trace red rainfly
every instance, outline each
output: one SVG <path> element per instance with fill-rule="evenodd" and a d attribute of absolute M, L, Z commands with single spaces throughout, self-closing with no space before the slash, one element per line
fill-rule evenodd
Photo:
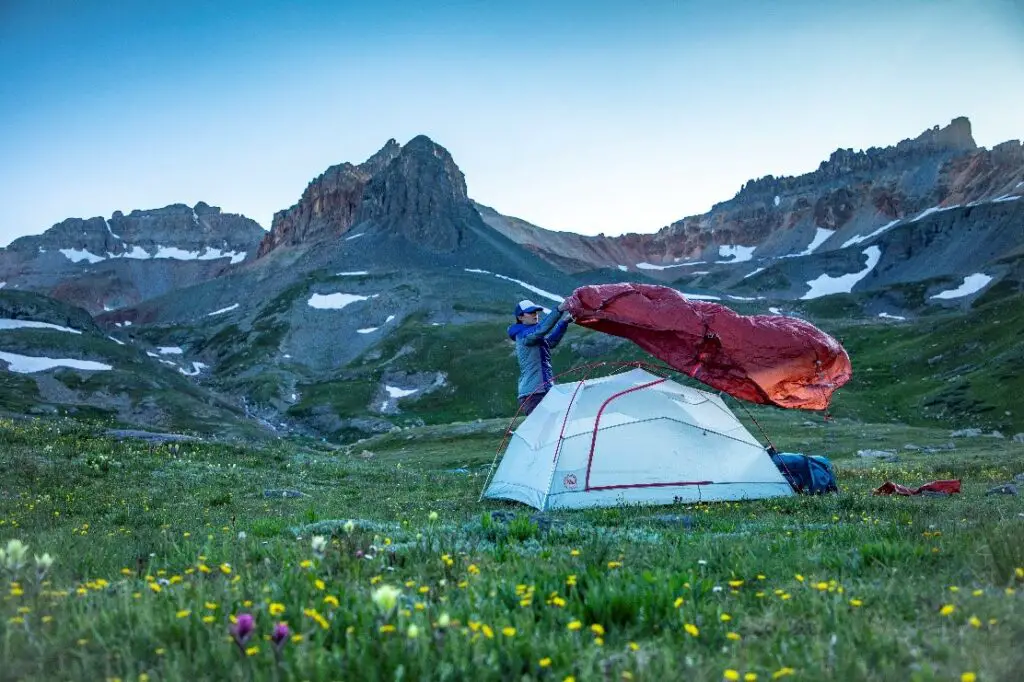
<path fill-rule="evenodd" d="M 783 316 L 771 315 L 743 316 L 719 304 L 690 300 L 673 288 L 655 285 L 622 283 L 586 286 L 576 289 L 566 303 L 567 310 L 580 325 L 630 340 L 676 369 L 706 384 L 743 400 L 787 408 L 818 410 L 827 409 L 832 393 L 851 378 L 852 368 L 848 354 L 835 339 L 807 322 Z"/>
<path fill-rule="evenodd" d="M 925 484 L 916 488 L 912 488 L 899 484 L 888 481 L 874 491 L 874 495 L 900 495 L 909 496 L 918 495 L 926 492 L 944 494 L 955 494 L 961 492 L 961 480 L 937 480 Z"/>

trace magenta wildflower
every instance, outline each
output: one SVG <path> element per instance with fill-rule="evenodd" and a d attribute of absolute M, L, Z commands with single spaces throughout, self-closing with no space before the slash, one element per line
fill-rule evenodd
<path fill-rule="evenodd" d="M 248 613 L 242 613 L 237 616 L 235 624 L 231 627 L 230 632 L 239 648 L 244 654 L 245 644 L 254 632 L 254 619 L 252 615 Z"/>
<path fill-rule="evenodd" d="M 287 624 L 283 622 L 279 622 L 274 626 L 271 637 L 271 640 L 275 646 L 280 647 L 285 643 L 289 635 L 289 628 Z"/>

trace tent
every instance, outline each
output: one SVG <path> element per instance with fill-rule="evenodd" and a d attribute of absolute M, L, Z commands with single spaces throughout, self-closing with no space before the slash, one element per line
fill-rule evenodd
<path fill-rule="evenodd" d="M 516 429 L 483 497 L 516 500 L 541 510 L 613 506 L 624 503 L 662 504 L 784 497 L 795 493 L 759 443 L 718 396 L 682 385 L 638 368 L 616 374 L 553 386 L 534 411 Z"/>

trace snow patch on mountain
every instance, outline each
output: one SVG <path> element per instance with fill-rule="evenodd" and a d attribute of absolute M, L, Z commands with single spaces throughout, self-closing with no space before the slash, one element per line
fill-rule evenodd
<path fill-rule="evenodd" d="M 880 260 L 881 254 L 880 248 L 876 246 L 871 246 L 862 251 L 867 257 L 867 262 L 864 268 L 860 271 L 835 277 L 825 274 L 807 282 L 810 290 L 802 296 L 800 300 L 807 300 L 838 293 L 850 293 L 854 285 L 868 275 Z"/>
<path fill-rule="evenodd" d="M 714 262 L 718 263 L 737 263 L 750 261 L 757 246 L 730 245 L 719 245 L 719 256 L 722 258 L 731 258 L 731 260 L 720 260 Z"/>
<path fill-rule="evenodd" d="M 25 320 L 4 318 L 0 318 L 0 330 L 7 330 L 23 328 L 42 329 L 50 329 L 75 334 L 81 334 L 81 331 L 64 326 L 48 323 L 30 320 Z"/>
<path fill-rule="evenodd" d="M 992 281 L 993 277 L 980 273 L 976 273 L 965 277 L 962 283 L 957 288 L 944 291 L 928 297 L 932 299 L 949 299 L 958 298 L 970 295 L 979 291 Z"/>
<path fill-rule="evenodd" d="M 370 299 L 376 297 L 377 293 L 369 296 L 341 293 L 335 293 L 331 294 L 313 294 L 308 301 L 308 306 L 318 309 L 341 309 L 353 303 Z"/>
<path fill-rule="evenodd" d="M 218 315 L 232 311 L 239 307 L 239 303 L 235 303 L 229 306 L 212 312 L 207 314 L 207 316 L 213 316 Z"/>
<path fill-rule="evenodd" d="M 874 231 L 866 235 L 857 235 L 849 239 L 842 244 L 841 248 L 845 248 L 871 239 L 881 234 L 895 226 L 902 221 L 900 219 L 896 219 L 878 228 Z"/>
<path fill-rule="evenodd" d="M 547 291 L 523 281 L 503 275 L 480 269 L 476 269 L 464 268 L 466 272 L 491 275 L 497 278 L 512 282 L 518 284 L 524 288 L 536 294 L 555 301 L 560 302 L 564 301 L 564 297 Z"/>
<path fill-rule="evenodd" d="M 56 359 L 43 356 L 28 356 L 0 351 L 0 360 L 8 363 L 8 371 L 19 373 L 32 373 L 60 367 L 66 367 L 74 369 L 94 371 L 103 371 L 112 369 L 111 365 L 98 362 L 74 359 Z"/>

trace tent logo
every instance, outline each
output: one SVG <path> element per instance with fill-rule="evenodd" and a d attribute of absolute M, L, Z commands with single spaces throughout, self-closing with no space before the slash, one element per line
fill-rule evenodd
<path fill-rule="evenodd" d="M 568 473 L 563 479 L 564 486 L 568 489 L 575 489 L 577 486 L 577 479 L 574 473 Z"/>

